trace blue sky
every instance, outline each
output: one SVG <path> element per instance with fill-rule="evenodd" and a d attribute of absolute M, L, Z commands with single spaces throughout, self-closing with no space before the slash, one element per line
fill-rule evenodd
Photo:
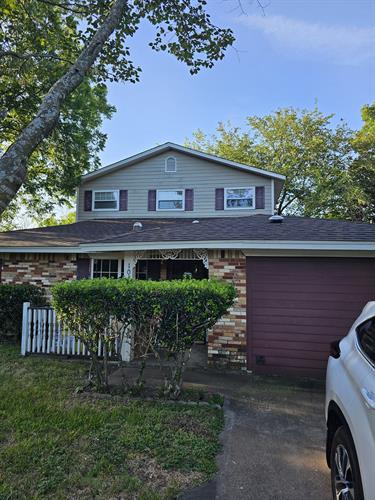
<path fill-rule="evenodd" d="M 182 143 L 198 128 L 210 133 L 214 132 L 217 122 L 230 120 L 234 125 L 243 126 L 248 115 L 264 115 L 280 107 L 289 106 L 313 108 L 316 101 L 320 110 L 327 114 L 334 113 L 337 119 L 343 118 L 353 129 L 361 126 L 360 109 L 363 104 L 375 101 L 375 0 L 268 0 L 264 16 L 254 0 L 241 0 L 246 14 L 237 9 L 237 0 L 208 0 L 208 8 L 216 24 L 232 28 L 236 37 L 234 48 L 228 49 L 226 57 L 210 70 L 205 70 L 196 76 L 191 76 L 186 66 L 167 54 L 153 52 L 147 45 L 152 36 L 152 30 L 146 25 L 131 42 L 133 61 L 142 67 L 141 82 L 137 84 L 111 84 L 109 88 L 109 101 L 117 107 L 117 113 L 102 126 L 108 137 L 107 145 L 101 156 L 103 166 L 167 141 Z"/>

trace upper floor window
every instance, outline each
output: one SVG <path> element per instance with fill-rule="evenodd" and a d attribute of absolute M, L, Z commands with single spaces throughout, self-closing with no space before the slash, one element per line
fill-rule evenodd
<path fill-rule="evenodd" d="M 357 328 L 357 334 L 358 342 L 362 350 L 371 361 L 375 364 L 375 318 L 371 318 Z"/>
<path fill-rule="evenodd" d="M 167 157 L 165 161 L 165 172 L 176 172 L 177 168 L 176 159 L 175 157 Z"/>
<path fill-rule="evenodd" d="M 225 188 L 225 202 L 224 209 L 250 209 L 254 208 L 255 204 L 255 187 L 244 187 L 242 188 Z"/>
<path fill-rule="evenodd" d="M 114 190 L 105 190 L 101 191 L 93 191 L 93 210 L 119 210 L 119 195 L 118 191 Z"/>
<path fill-rule="evenodd" d="M 184 210 L 184 190 L 157 190 L 157 210 Z"/>
<path fill-rule="evenodd" d="M 93 259 L 93 275 L 92 273 L 93 278 L 118 278 L 121 273 L 121 260 L 115 259 Z"/>

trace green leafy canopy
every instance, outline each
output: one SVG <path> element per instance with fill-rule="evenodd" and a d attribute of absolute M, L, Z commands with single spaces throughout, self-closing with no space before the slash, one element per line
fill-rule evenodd
<path fill-rule="evenodd" d="M 264 116 L 248 116 L 245 130 L 223 123 L 219 123 L 216 134 L 209 136 L 199 130 L 194 133 L 193 140 L 186 143 L 191 146 L 242 163 L 283 174 L 287 178 L 276 206 L 277 214 L 292 214 L 321 217 L 328 217 L 347 213 L 347 197 L 348 169 L 352 160 L 353 151 L 351 144 L 352 133 L 345 123 L 341 122 L 334 128 L 331 123 L 332 115 L 326 116 L 317 109 L 309 110 L 302 110 L 291 108 L 283 108 Z"/>
<path fill-rule="evenodd" d="M 356 153 L 356 157 L 351 167 L 351 175 L 358 185 L 362 186 L 362 190 L 358 199 L 358 210 L 364 220 L 369 220 L 375 223 L 375 103 L 362 107 L 362 118 L 364 123 L 362 128 L 355 136 L 352 142 L 354 149 Z"/>
<path fill-rule="evenodd" d="M 231 30 L 215 27 L 206 11 L 206 0 L 184 0 L 178 3 L 173 0 L 155 1 L 134 0 L 127 3 L 114 31 L 105 41 L 99 55 L 86 73 L 86 77 L 76 90 L 65 98 L 57 123 L 51 124 L 51 130 L 47 138 L 40 137 L 39 145 L 29 158 L 26 179 L 18 195 L 9 208 L 12 218 L 21 201 L 28 206 L 28 210 L 35 215 L 42 214 L 58 205 L 69 203 L 82 174 L 99 166 L 99 153 L 105 145 L 106 136 L 100 131 L 103 118 L 110 118 L 115 109 L 107 103 L 106 82 L 138 82 L 141 69 L 132 62 L 128 43 L 145 20 L 154 27 L 154 39 L 148 44 L 154 51 L 167 51 L 189 67 L 191 73 L 195 75 L 201 68 L 210 68 L 218 60 L 223 58 L 226 49 L 234 40 Z M 0 0 L 0 148 L 5 152 L 19 138 L 20 134 L 35 116 L 45 96 L 76 61 L 110 13 L 116 1 L 90 0 Z"/>
<path fill-rule="evenodd" d="M 83 44 L 79 35 L 79 18 L 66 13 L 61 9 L 40 1 L 31 2 L 3 0 L 0 3 L 0 16 L 2 20 L 0 32 L 0 147 L 4 150 L 16 139 L 20 132 L 34 116 L 43 97 L 56 80 L 62 75 Z M 48 138 L 43 142 L 30 158 L 27 179 L 18 197 L 9 208 L 12 218 L 20 203 L 28 206 L 29 213 L 36 215 L 50 210 L 54 206 L 69 203 L 81 174 L 99 166 L 99 152 L 104 148 L 106 137 L 100 130 L 103 118 L 110 118 L 115 109 L 107 103 L 107 87 L 88 76 L 77 91 L 70 95 L 62 108 L 59 123 Z"/>

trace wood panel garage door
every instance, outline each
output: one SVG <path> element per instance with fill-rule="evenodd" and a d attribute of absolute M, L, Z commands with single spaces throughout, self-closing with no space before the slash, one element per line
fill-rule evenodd
<path fill-rule="evenodd" d="M 304 375 L 322 377 L 325 373 L 330 342 L 344 336 L 368 300 L 375 300 L 375 260 L 350 258 L 247 257 L 247 293 L 248 367 L 256 373 Z"/>

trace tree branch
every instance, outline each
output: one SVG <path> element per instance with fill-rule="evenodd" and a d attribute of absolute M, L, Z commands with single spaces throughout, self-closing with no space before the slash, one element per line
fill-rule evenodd
<path fill-rule="evenodd" d="M 60 57 L 55 54 L 49 53 L 44 54 L 30 53 L 21 54 L 17 52 L 10 50 L 0 50 L 0 58 L 10 57 L 22 60 L 28 60 L 33 58 L 38 59 L 50 59 L 57 60 L 63 62 L 70 63 L 68 64 L 72 64 L 74 63 L 70 60 L 65 59 Z"/>
<path fill-rule="evenodd" d="M 105 43 L 120 23 L 127 6 L 127 0 L 116 0 L 113 4 L 109 13 L 99 28 L 83 50 L 75 62 L 69 69 L 51 88 L 43 100 L 35 117 L 23 130 L 17 138 L 0 159 L 0 216 L 19 190 L 27 175 L 27 160 L 40 143 L 48 136 L 58 122 L 61 106 L 67 98 L 81 83 L 99 55 Z"/>
<path fill-rule="evenodd" d="M 72 12 L 78 14 L 87 14 L 88 10 L 83 8 L 82 10 L 77 9 L 76 6 L 69 3 L 65 3 L 55 2 L 51 0 L 36 0 L 42 3 L 57 7 L 69 12 Z"/>

